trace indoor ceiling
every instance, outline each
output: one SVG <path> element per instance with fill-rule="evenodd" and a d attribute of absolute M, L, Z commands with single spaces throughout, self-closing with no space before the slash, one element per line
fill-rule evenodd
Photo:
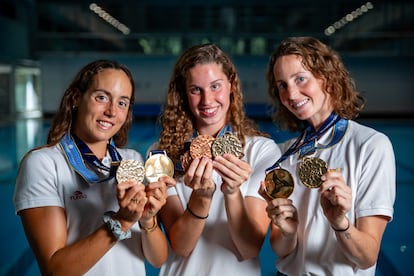
<path fill-rule="evenodd" d="M 2 0 L 3 14 L 9 12 L 3 8 L 8 7 L 11 16 L 21 14 L 21 9 L 25 9 L 31 33 L 31 53 L 35 56 L 44 54 L 68 52 L 112 52 L 156 55 L 175 54 L 191 44 L 206 41 L 218 43 L 234 54 L 267 55 L 280 40 L 288 36 L 301 35 L 311 35 L 326 41 L 337 50 L 353 54 L 374 55 L 388 55 L 413 56 L 411 49 L 414 45 L 414 2 L 406 0 L 386 1 L 327 0 L 311 1 L 306 0 L 274 1 L 254 0 L 219 1 L 137 0 L 106 0 L 97 2 L 74 0 L 26 0 L 12 8 L 13 1 Z"/>

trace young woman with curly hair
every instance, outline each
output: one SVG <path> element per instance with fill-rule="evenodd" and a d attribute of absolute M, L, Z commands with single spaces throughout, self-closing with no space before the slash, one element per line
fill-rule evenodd
<path fill-rule="evenodd" d="M 393 206 L 395 198 L 395 160 L 392 145 L 387 136 L 375 130 L 354 121 L 365 102 L 357 91 L 353 81 L 337 53 L 320 41 L 311 37 L 295 37 L 284 40 L 271 56 L 267 74 L 269 87 L 269 93 L 277 107 L 274 119 L 289 130 L 301 133 L 298 138 L 292 139 L 281 145 L 283 155 L 272 168 L 289 172 L 294 181 L 294 190 L 288 198 L 277 198 L 269 200 L 267 209 L 271 224 L 271 245 L 278 257 L 277 266 L 279 275 L 374 275 L 382 237 L 387 224 L 393 218 Z"/>
<path fill-rule="evenodd" d="M 177 185 L 169 190 L 168 201 L 159 213 L 170 242 L 172 252 L 160 271 L 161 275 L 260 275 L 260 264 L 258 256 L 269 225 L 269 220 L 265 211 L 266 202 L 258 193 L 260 182 L 264 177 L 265 171 L 281 154 L 274 141 L 257 129 L 252 121 L 245 116 L 240 80 L 234 65 L 226 54 L 215 44 L 204 44 L 189 48 L 180 56 L 174 67 L 168 89 L 167 98 L 161 118 L 162 127 L 158 147 L 165 150 L 177 165 Z M 194 141 L 201 137 L 215 141 L 228 134 L 238 137 L 241 147 L 240 152 L 230 152 L 219 155 L 192 156 L 191 160 L 185 165 L 182 157 L 187 153 L 189 143 L 191 155 Z"/>

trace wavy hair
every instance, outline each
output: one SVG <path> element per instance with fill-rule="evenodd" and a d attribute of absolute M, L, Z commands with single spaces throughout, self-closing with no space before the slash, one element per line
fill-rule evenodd
<path fill-rule="evenodd" d="M 174 66 L 162 112 L 159 118 L 162 128 L 160 135 L 159 144 L 160 148 L 166 150 L 167 154 L 175 161 L 179 160 L 180 156 L 184 150 L 184 144 L 191 136 L 195 128 L 195 118 L 190 109 L 185 85 L 189 70 L 196 66 L 196 65 L 214 63 L 221 65 L 223 72 L 227 77 L 231 84 L 230 105 L 227 115 L 227 123 L 231 125 L 235 133 L 244 144 L 246 135 L 249 136 L 259 135 L 268 137 L 268 135 L 258 130 L 258 129 L 252 120 L 246 117 L 243 102 L 243 96 L 239 77 L 234 65 L 228 56 L 215 44 L 204 44 L 191 47 L 184 51 Z"/>
<path fill-rule="evenodd" d="M 308 70 L 317 78 L 322 80 L 323 84 L 322 90 L 330 95 L 331 103 L 336 114 L 343 118 L 349 119 L 353 119 L 357 117 L 364 106 L 365 102 L 364 98 L 356 89 L 355 83 L 343 63 L 339 55 L 329 47 L 317 39 L 310 37 L 292 37 L 283 41 L 271 56 L 267 71 L 268 93 L 272 100 L 273 104 L 273 112 L 272 119 L 284 129 L 292 131 L 301 131 L 304 127 L 304 122 L 295 117 L 281 102 L 273 71 L 275 63 L 279 57 L 289 55 L 296 55 L 301 57 L 303 66 Z"/>
<path fill-rule="evenodd" d="M 132 88 L 130 103 L 127 118 L 120 130 L 113 137 L 115 143 L 117 147 L 123 147 L 127 142 L 128 136 L 128 132 L 132 123 L 133 119 L 132 109 L 134 104 L 134 100 L 135 84 L 131 73 L 127 67 L 115 61 L 107 60 L 96 60 L 83 67 L 77 74 L 65 92 L 61 100 L 59 108 L 55 116 L 51 127 L 48 134 L 47 145 L 50 146 L 57 144 L 66 133 L 72 133 L 77 116 L 77 109 L 74 108 L 76 99 L 81 97 L 90 87 L 97 73 L 109 69 L 122 70 L 126 74 L 130 81 Z"/>

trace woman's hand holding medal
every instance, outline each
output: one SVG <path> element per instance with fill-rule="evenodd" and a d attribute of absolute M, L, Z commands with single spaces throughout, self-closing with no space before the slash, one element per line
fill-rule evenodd
<path fill-rule="evenodd" d="M 146 221 L 154 217 L 166 202 L 167 194 L 167 188 L 175 185 L 176 183 L 172 177 L 174 172 L 172 161 L 167 156 L 165 152 L 159 152 L 152 154 L 145 164 L 145 166 L 136 160 L 122 160 L 119 165 L 116 172 L 116 178 L 118 183 L 117 188 L 117 196 L 120 208 L 116 216 L 120 221 L 124 220 L 129 224 L 128 228 L 138 220 Z M 148 184 L 144 186 L 144 179 Z"/>
<path fill-rule="evenodd" d="M 161 176 L 157 182 L 152 182 L 148 184 L 145 188 L 148 201 L 145 207 L 143 217 L 147 217 L 150 218 L 156 215 L 161 208 L 165 205 L 168 195 L 167 190 L 169 187 L 173 187 L 176 183 L 173 177 L 165 176 Z"/>
<path fill-rule="evenodd" d="M 213 167 L 218 173 L 222 178 L 221 191 L 225 194 L 232 194 L 238 191 L 240 186 L 247 180 L 252 170 L 249 164 L 232 154 L 226 153 L 220 156 L 216 156 L 213 162 Z"/>
<path fill-rule="evenodd" d="M 216 185 L 211 178 L 213 169 L 217 171 L 222 178 L 223 182 L 221 186 L 222 193 L 231 194 L 237 191 L 242 183 L 247 180 L 251 172 L 251 168 L 249 164 L 240 159 L 243 155 L 243 151 L 242 144 L 237 136 L 230 133 L 226 133 L 217 138 L 207 135 L 199 135 L 191 142 L 189 151 L 184 154 L 181 161 L 186 174 L 184 178 L 186 185 L 196 190 L 200 189 L 204 191 L 206 195 L 212 195 L 216 189 Z"/>
<path fill-rule="evenodd" d="M 319 188 L 321 196 L 320 202 L 325 215 L 334 229 L 346 229 L 346 214 L 350 210 L 352 203 L 352 195 L 351 188 L 347 186 L 342 175 L 342 169 L 326 169 L 324 174 L 315 177 L 315 170 L 319 173 L 324 170 L 316 169 L 311 169 L 309 174 L 315 178 L 308 177 L 304 174 L 305 170 L 302 167 L 303 173 L 301 177 L 303 184 L 309 188 Z M 297 212 L 291 200 L 287 198 L 293 190 L 293 181 L 282 181 L 285 177 L 289 175 L 285 170 L 279 168 L 267 173 L 265 180 L 261 182 L 261 186 L 259 190 L 259 194 L 266 199 L 268 203 L 267 212 L 273 223 L 280 228 L 283 233 L 292 234 L 296 232 L 297 226 Z M 308 161 L 317 164 L 322 163 L 319 158 L 308 159 Z M 292 187 L 286 194 L 282 192 L 282 187 Z M 284 182 L 292 184 L 282 185 Z M 317 167 L 313 165 L 309 168 Z M 281 171 L 285 174 L 280 175 Z"/>
<path fill-rule="evenodd" d="M 287 198 L 281 197 L 271 199 L 266 191 L 266 184 L 263 180 L 260 187 L 259 192 L 263 197 L 267 199 L 267 205 L 266 210 L 269 218 L 271 219 L 273 224 L 277 226 L 285 236 L 295 235 L 297 231 L 298 223 L 297 209 L 293 204 L 292 200 Z"/>
<path fill-rule="evenodd" d="M 184 181 L 185 185 L 193 189 L 198 195 L 211 198 L 216 190 L 216 185 L 212 179 L 212 175 L 213 169 L 212 161 L 209 157 L 205 156 L 203 157 L 194 159 L 191 163 L 184 177 Z"/>
<path fill-rule="evenodd" d="M 135 180 L 127 180 L 120 183 L 116 186 L 118 203 L 120 207 L 114 218 L 120 221 L 122 226 L 125 227 L 125 230 L 130 228 L 141 217 L 144 212 L 144 208 L 148 200 L 146 196 L 145 186 Z"/>
<path fill-rule="evenodd" d="M 321 205 L 325 215 L 330 223 L 336 229 L 344 229 L 343 222 L 347 212 L 350 210 L 352 203 L 352 193 L 351 189 L 345 182 L 340 169 L 329 169 L 328 172 L 321 177 L 322 183 L 320 190 L 321 197 L 320 199 Z"/>

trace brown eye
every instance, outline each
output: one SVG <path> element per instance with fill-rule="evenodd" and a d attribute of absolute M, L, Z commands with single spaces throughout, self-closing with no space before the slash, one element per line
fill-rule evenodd
<path fill-rule="evenodd" d="M 118 106 L 119 104 L 120 108 L 125 109 L 129 107 L 129 101 L 125 100 L 121 100 L 120 102 L 119 100 Z"/>
<path fill-rule="evenodd" d="M 221 86 L 219 83 L 215 83 L 217 84 L 214 84 L 211 86 L 213 91 L 217 91 Z"/>
<path fill-rule="evenodd" d="M 107 102 L 109 100 L 107 96 L 105 95 L 98 95 L 94 98 L 99 102 Z"/>
<path fill-rule="evenodd" d="M 200 94 L 201 93 L 201 89 L 198 87 L 193 87 L 189 89 L 189 92 L 192 94 Z"/>

